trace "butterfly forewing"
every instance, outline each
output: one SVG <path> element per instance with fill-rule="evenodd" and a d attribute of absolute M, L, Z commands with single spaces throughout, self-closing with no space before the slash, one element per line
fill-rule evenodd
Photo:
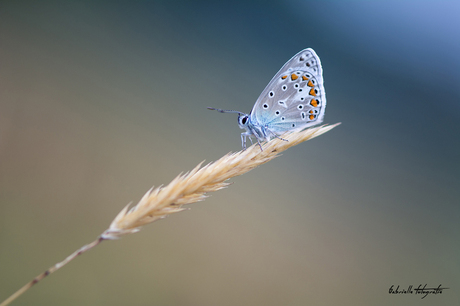
<path fill-rule="evenodd" d="M 285 64 L 273 78 L 263 91 L 257 100 L 251 112 L 251 121 L 256 124 L 266 127 L 271 131 L 279 135 L 287 131 L 297 131 L 321 123 L 323 119 L 326 105 L 326 98 L 323 83 L 322 69 L 320 60 L 313 49 L 308 48 L 298 53 Z"/>

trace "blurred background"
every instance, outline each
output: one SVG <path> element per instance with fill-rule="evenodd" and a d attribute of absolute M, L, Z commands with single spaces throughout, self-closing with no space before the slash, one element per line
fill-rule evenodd
<path fill-rule="evenodd" d="M 460 301 L 460 164 L 459 120 L 460 116 L 460 1 L 294 1 L 1 1 L 0 9 L 0 300 L 4 299 L 27 282 L 103 232 L 126 203 L 137 202 L 150 187 L 168 183 L 181 172 L 190 170 L 203 160 L 212 161 L 241 148 L 237 115 L 207 111 L 208 106 L 249 112 L 261 91 L 283 64 L 301 49 L 312 47 L 322 60 L 328 102 L 324 123 L 343 123 L 320 137 L 290 149 L 280 157 L 232 181 L 232 185 L 186 211 L 145 227 L 141 232 L 116 241 L 106 242 L 67 265 L 20 297 L 13 305 L 348 305 L 458 305 Z M 404 287 L 422 285 L 451 288 L 422 300 L 420 295 L 389 295 L 391 285 Z"/>

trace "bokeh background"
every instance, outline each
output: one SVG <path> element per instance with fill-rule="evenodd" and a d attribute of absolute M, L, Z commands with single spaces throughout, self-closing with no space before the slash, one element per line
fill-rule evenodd
<path fill-rule="evenodd" d="M 187 211 L 152 224 L 140 232 L 117 241 L 104 243 L 49 277 L 18 299 L 13 305 L 396 305 L 460 305 L 460 268 L 460 143 L 459 139 L 460 99 L 460 1 L 290 1 L 0 1 L 0 300 L 78 248 L 96 238 L 127 203 L 137 201 L 152 185 L 168 184 L 178 173 L 190 170 L 203 160 L 212 161 L 241 147 L 236 115 L 207 111 L 208 106 L 249 112 L 260 92 L 276 72 L 294 54 L 307 47 L 314 48 L 322 60 L 328 102 L 325 123 L 343 123 L 322 136 L 288 150 L 283 156 L 245 175 L 233 179 L 234 184 Z M 437 296 L 389 295 L 390 286 L 421 285 L 450 287 Z"/>

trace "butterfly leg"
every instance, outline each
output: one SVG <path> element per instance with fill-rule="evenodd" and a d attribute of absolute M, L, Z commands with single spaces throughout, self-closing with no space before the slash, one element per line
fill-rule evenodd
<path fill-rule="evenodd" d="M 250 142 L 251 140 L 251 146 L 253 143 L 252 138 L 249 136 Z"/>
<path fill-rule="evenodd" d="M 282 138 L 276 135 L 274 136 L 279 139 L 284 141 L 289 142 L 289 140 Z"/>
<path fill-rule="evenodd" d="M 244 151 L 246 148 L 246 138 L 249 137 L 249 139 L 251 142 L 252 145 L 253 143 L 252 139 L 251 137 L 252 133 L 244 132 L 245 133 L 241 133 L 242 147 Z M 256 137 L 258 143 L 261 150 L 262 152 L 262 147 L 260 142 L 258 138 Z"/>
<path fill-rule="evenodd" d="M 258 144 L 261 150 L 262 152 L 263 150 L 261 144 L 258 138 L 256 137 Z M 253 143 L 252 138 L 249 136 L 249 138 L 251 142 L 252 145 Z"/>
<path fill-rule="evenodd" d="M 241 133 L 241 138 L 243 151 L 244 150 L 246 149 L 246 137 L 248 136 L 247 133 Z M 252 143 L 252 140 L 251 141 Z"/>
<path fill-rule="evenodd" d="M 261 144 L 258 138 L 256 137 L 258 143 L 261 150 L 262 152 L 263 150 Z"/>
<path fill-rule="evenodd" d="M 284 141 L 290 142 L 288 140 L 280 137 L 272 131 L 268 129 L 267 129 L 274 137 Z"/>

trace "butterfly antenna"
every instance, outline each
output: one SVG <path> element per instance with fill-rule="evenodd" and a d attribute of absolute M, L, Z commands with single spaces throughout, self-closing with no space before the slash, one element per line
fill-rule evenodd
<path fill-rule="evenodd" d="M 245 115 L 245 113 L 233 110 L 226 110 L 214 108 L 208 107 L 206 108 L 210 110 L 215 110 L 221 113 L 238 113 L 240 115 Z"/>

